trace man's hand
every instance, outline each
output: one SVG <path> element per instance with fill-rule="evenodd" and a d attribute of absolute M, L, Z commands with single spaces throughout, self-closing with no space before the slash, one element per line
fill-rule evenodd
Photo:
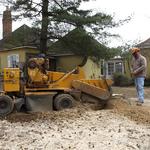
<path fill-rule="evenodd" d="M 131 72 L 131 76 L 132 74 L 133 76 L 137 74 L 136 72 Z"/>

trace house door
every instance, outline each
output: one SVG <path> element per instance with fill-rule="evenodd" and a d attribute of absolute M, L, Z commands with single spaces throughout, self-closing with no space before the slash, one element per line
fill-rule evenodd
<path fill-rule="evenodd" d="M 49 70 L 52 71 L 56 71 L 56 58 L 52 57 L 50 57 L 49 60 Z"/>
<path fill-rule="evenodd" d="M 106 77 L 108 78 L 112 78 L 113 74 L 115 71 L 115 67 L 114 62 L 108 62 L 107 66 L 107 70 Z"/>

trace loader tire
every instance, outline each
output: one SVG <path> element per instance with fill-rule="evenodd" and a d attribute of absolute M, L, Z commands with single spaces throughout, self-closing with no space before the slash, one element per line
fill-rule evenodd
<path fill-rule="evenodd" d="M 60 94 L 56 96 L 54 100 L 54 108 L 57 110 L 61 110 L 71 108 L 73 107 L 74 99 L 71 95 L 67 94 Z"/>
<path fill-rule="evenodd" d="M 9 114 L 13 111 L 14 106 L 14 102 L 13 101 L 10 97 L 6 95 L 2 95 L 1 97 L 0 95 L 0 116 L 4 117 L 5 116 Z"/>

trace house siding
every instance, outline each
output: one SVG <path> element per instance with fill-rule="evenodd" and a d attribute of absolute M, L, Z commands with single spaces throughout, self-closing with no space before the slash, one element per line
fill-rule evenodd
<path fill-rule="evenodd" d="M 3 72 L 3 68 L 8 67 L 8 59 L 7 61 L 8 56 L 16 54 L 17 55 L 19 55 L 19 62 L 23 63 L 26 62 L 28 55 L 32 55 L 40 53 L 39 52 L 37 49 L 33 48 L 17 48 L 13 49 L 0 51 L 0 70 L 1 74 Z M 72 70 L 82 63 L 84 58 L 82 56 L 74 55 L 65 55 L 63 56 L 57 56 L 56 59 L 56 70 L 58 71 L 67 72 Z M 86 63 L 83 67 L 85 74 L 87 79 L 95 79 L 100 77 L 101 72 L 100 65 L 94 62 L 92 59 L 88 58 L 87 62 Z"/>
<path fill-rule="evenodd" d="M 0 71 L 4 70 L 3 69 L 3 68 L 8 67 L 8 59 L 7 59 L 9 55 L 11 55 L 15 54 L 19 55 L 19 62 L 24 62 L 25 61 L 24 57 L 25 59 L 25 51 L 15 50 L 11 51 L 6 51 L 0 52 Z"/>
<path fill-rule="evenodd" d="M 124 68 L 124 73 L 128 78 L 132 78 L 131 73 L 131 69 L 130 65 L 131 67 L 131 62 L 127 60 L 124 60 L 124 66 L 125 70 Z"/>
<path fill-rule="evenodd" d="M 60 56 L 56 58 L 56 70 L 61 71 L 67 72 L 72 70 L 78 66 L 78 65 L 82 63 L 83 57 L 74 55 L 72 56 Z"/>
<path fill-rule="evenodd" d="M 72 70 L 78 66 L 78 65 L 82 63 L 83 59 L 83 57 L 74 55 L 72 56 L 66 56 L 58 57 L 56 61 L 57 61 L 57 71 L 62 71 L 67 72 Z M 100 65 L 94 62 L 92 59 L 88 58 L 86 63 L 83 67 L 84 73 L 85 71 L 85 75 L 87 79 L 96 79 L 100 78 L 101 70 Z"/>
<path fill-rule="evenodd" d="M 150 56 L 150 48 L 146 48 L 148 49 L 141 49 L 141 54 L 146 57 L 147 63 L 147 78 L 150 78 L 150 58 L 149 60 Z"/>
<path fill-rule="evenodd" d="M 96 79 L 100 78 L 101 72 L 100 63 L 97 63 L 92 60 L 93 59 L 88 58 L 87 62 L 83 67 L 85 74 L 86 78 L 89 79 Z"/>
<path fill-rule="evenodd" d="M 7 60 L 8 56 L 16 54 L 19 55 L 19 62 L 25 62 L 26 60 L 26 53 L 30 53 L 28 52 L 32 53 L 36 53 L 40 52 L 35 49 L 23 48 L 17 48 L 19 49 L 15 48 L 17 49 L 6 50 L 0 51 L 0 72 L 4 71 L 3 70 L 3 68 L 8 67 L 8 58 Z"/>

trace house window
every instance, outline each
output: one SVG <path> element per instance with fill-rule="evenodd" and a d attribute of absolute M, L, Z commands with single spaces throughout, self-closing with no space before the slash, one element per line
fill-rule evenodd
<path fill-rule="evenodd" d="M 121 62 L 116 62 L 115 65 L 115 72 L 117 72 L 122 73 L 123 71 L 123 63 Z"/>
<path fill-rule="evenodd" d="M 19 55 L 17 54 L 12 54 L 14 55 L 9 55 L 7 59 L 8 59 L 8 67 L 12 67 L 13 68 L 17 67 L 17 65 L 19 62 Z"/>
<path fill-rule="evenodd" d="M 111 76 L 115 73 L 123 73 L 124 71 L 124 69 L 123 62 L 119 61 L 115 62 L 116 61 L 112 62 L 108 62 L 107 67 L 108 65 L 107 75 L 110 76 Z"/>
<path fill-rule="evenodd" d="M 109 62 L 108 65 L 108 75 L 113 75 L 114 71 L 114 63 L 113 62 Z"/>

